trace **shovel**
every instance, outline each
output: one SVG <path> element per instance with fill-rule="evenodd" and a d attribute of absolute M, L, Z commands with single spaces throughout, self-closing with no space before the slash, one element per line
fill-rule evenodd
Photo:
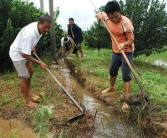
<path fill-rule="evenodd" d="M 84 115 L 84 110 L 82 108 L 74 99 L 68 92 L 65 88 L 58 80 L 49 69 L 50 68 L 46 68 L 46 70 L 48 73 L 54 80 L 58 85 L 64 92 L 73 103 L 79 110 L 80 112 L 80 114 L 71 118 L 64 123 L 66 124 L 71 123 L 78 119 L 83 117 Z M 33 52 L 33 53 L 38 60 L 41 61 L 41 60 L 35 52 Z"/>
<path fill-rule="evenodd" d="M 132 73 L 141 91 L 140 97 L 139 99 L 137 98 L 133 101 L 135 102 L 128 103 L 127 101 L 127 104 L 134 105 L 136 104 L 134 103 L 140 103 L 144 106 L 143 107 L 147 106 L 149 100 L 147 94 L 145 93 L 143 88 L 139 80 L 139 79 L 136 74 L 135 71 L 127 57 L 124 51 L 122 50 L 120 50 L 120 52 L 124 58 Z M 102 22 L 108 31 L 112 38 L 115 42 L 118 47 L 119 45 L 119 44 L 117 40 L 115 38 L 113 34 L 108 27 L 105 21 L 103 19 Z M 141 101 L 141 102 L 139 101 L 140 99 Z"/>

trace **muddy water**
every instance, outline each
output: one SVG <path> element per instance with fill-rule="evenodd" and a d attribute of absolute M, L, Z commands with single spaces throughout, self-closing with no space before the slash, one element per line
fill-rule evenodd
<path fill-rule="evenodd" d="M 38 136 L 32 131 L 33 130 L 25 126 L 20 124 L 20 123 L 15 120 L 6 120 L 0 119 L 0 138 L 11 138 L 9 137 L 14 138 L 35 138 Z"/>
<path fill-rule="evenodd" d="M 88 111 L 89 110 L 94 116 L 96 110 L 97 108 L 96 121 L 96 130 L 94 134 L 94 138 L 139 138 L 144 137 L 139 134 L 138 134 L 134 128 L 134 127 L 128 125 L 123 122 L 119 119 L 119 115 L 114 114 L 111 109 L 99 100 L 95 99 L 91 94 L 91 92 L 89 92 L 78 84 L 73 76 L 70 75 L 70 71 L 64 66 L 62 66 L 59 71 L 54 71 L 54 73 L 58 79 L 59 79 L 62 81 L 62 77 L 61 80 L 60 77 L 64 76 L 65 79 L 63 81 L 65 82 L 62 82 L 69 91 L 72 95 L 75 93 L 79 99 L 77 99 L 77 101 L 84 105 Z"/>

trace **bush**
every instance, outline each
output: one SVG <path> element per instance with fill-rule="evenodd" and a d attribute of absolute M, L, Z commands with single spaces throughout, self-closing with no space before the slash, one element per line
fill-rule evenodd
<path fill-rule="evenodd" d="M 29 3 L 19 0 L 0 0 L 0 13 L 1 11 L 0 18 L 0 63 L 1 61 L 0 68 L 0 72 L 3 72 L 12 69 L 12 64 L 11 60 L 9 56 L 9 49 L 16 36 L 21 29 L 23 27 L 32 22 L 37 21 L 38 17 L 44 13 L 38 9 L 35 8 L 33 4 L 34 3 Z M 46 51 L 50 50 L 50 37 L 49 33 L 46 35 L 45 35 L 42 37 L 37 45 L 38 54 L 41 55 Z M 55 29 L 56 31 L 56 41 L 59 42 L 62 36 L 63 32 L 61 26 L 56 23 Z"/>
<path fill-rule="evenodd" d="M 2 67 L 0 69 L 1 71 L 3 68 L 4 67 L 11 68 L 12 63 L 9 56 L 9 45 L 13 42 L 15 34 L 14 35 L 14 31 L 11 20 L 9 19 L 8 18 L 7 24 L 7 28 L 4 30 L 3 35 L 0 40 L 1 41 L 0 46 L 0 59 L 1 65 Z"/>
<path fill-rule="evenodd" d="M 165 50 L 165 46 L 167 43 L 167 38 L 166 40 L 167 32 L 167 26 L 166 28 L 167 20 L 167 15 L 165 7 L 166 5 L 164 2 L 160 4 L 159 0 L 126 0 L 124 1 L 120 0 L 121 8 L 121 13 L 126 16 L 130 18 L 133 22 L 135 30 L 134 32 L 135 36 L 135 56 L 141 55 L 143 54 L 147 56 L 155 52 L 160 52 Z M 95 22 L 89 30 L 85 32 L 85 40 L 86 44 L 90 47 L 98 47 L 99 44 L 103 47 L 111 48 L 110 44 L 108 43 L 109 39 L 109 35 L 106 34 L 106 29 L 101 27 L 98 22 Z M 98 10 L 103 11 L 104 11 L 104 6 L 103 6 Z"/>

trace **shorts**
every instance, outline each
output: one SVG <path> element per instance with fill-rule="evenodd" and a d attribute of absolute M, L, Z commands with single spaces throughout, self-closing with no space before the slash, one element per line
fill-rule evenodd
<path fill-rule="evenodd" d="M 18 73 L 18 75 L 19 77 L 27 79 L 30 78 L 30 75 L 27 68 L 26 64 L 28 61 L 31 65 L 31 62 L 26 60 L 26 59 L 18 61 L 13 61 L 13 63 L 15 68 Z"/>
<path fill-rule="evenodd" d="M 111 61 L 110 70 L 109 69 L 110 76 L 115 77 L 118 75 L 118 71 L 120 66 L 122 65 L 122 80 L 125 82 L 129 82 L 131 79 L 131 73 L 130 69 L 127 64 L 124 58 L 121 53 L 113 53 Z M 132 63 L 133 56 L 133 52 L 127 52 L 129 53 L 125 53 L 130 62 Z"/>

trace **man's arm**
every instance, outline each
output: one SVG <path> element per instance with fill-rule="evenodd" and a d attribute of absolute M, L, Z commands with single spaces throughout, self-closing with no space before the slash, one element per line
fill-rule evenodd
<path fill-rule="evenodd" d="M 126 35 L 127 39 L 127 41 L 122 43 L 120 43 L 120 47 L 119 48 L 120 50 L 123 49 L 124 46 L 131 46 L 134 42 L 135 37 L 134 36 L 133 30 L 127 29 Z M 132 25 L 132 27 L 133 27 L 133 26 Z"/>
<path fill-rule="evenodd" d="M 33 52 L 31 53 L 36 52 L 36 48 L 35 47 L 31 49 L 33 50 L 30 52 Z"/>
<path fill-rule="evenodd" d="M 125 47 L 124 46 L 128 45 L 132 45 L 134 42 L 134 35 L 132 31 L 131 33 L 127 33 L 127 38 L 128 38 L 126 42 L 120 43 L 119 42 L 118 48 L 119 46 L 119 50 L 121 50 Z M 97 13 L 96 16 L 97 20 L 102 22 L 103 19 L 105 21 L 107 26 L 108 26 L 109 29 L 111 29 L 109 23 L 110 22 L 106 14 L 107 13 L 101 12 Z"/>
<path fill-rule="evenodd" d="M 23 53 L 21 54 L 22 56 L 23 57 L 28 60 L 38 64 L 42 67 L 40 68 L 46 69 L 47 67 L 47 65 L 45 63 L 34 58 L 30 55 L 28 55 Z"/>
<path fill-rule="evenodd" d="M 119 46 L 119 50 L 121 50 L 125 47 L 124 46 L 128 45 L 126 46 L 130 45 L 131 46 L 134 42 L 135 41 L 131 39 L 129 40 L 125 41 L 127 42 L 119 43 L 118 48 Z"/>

